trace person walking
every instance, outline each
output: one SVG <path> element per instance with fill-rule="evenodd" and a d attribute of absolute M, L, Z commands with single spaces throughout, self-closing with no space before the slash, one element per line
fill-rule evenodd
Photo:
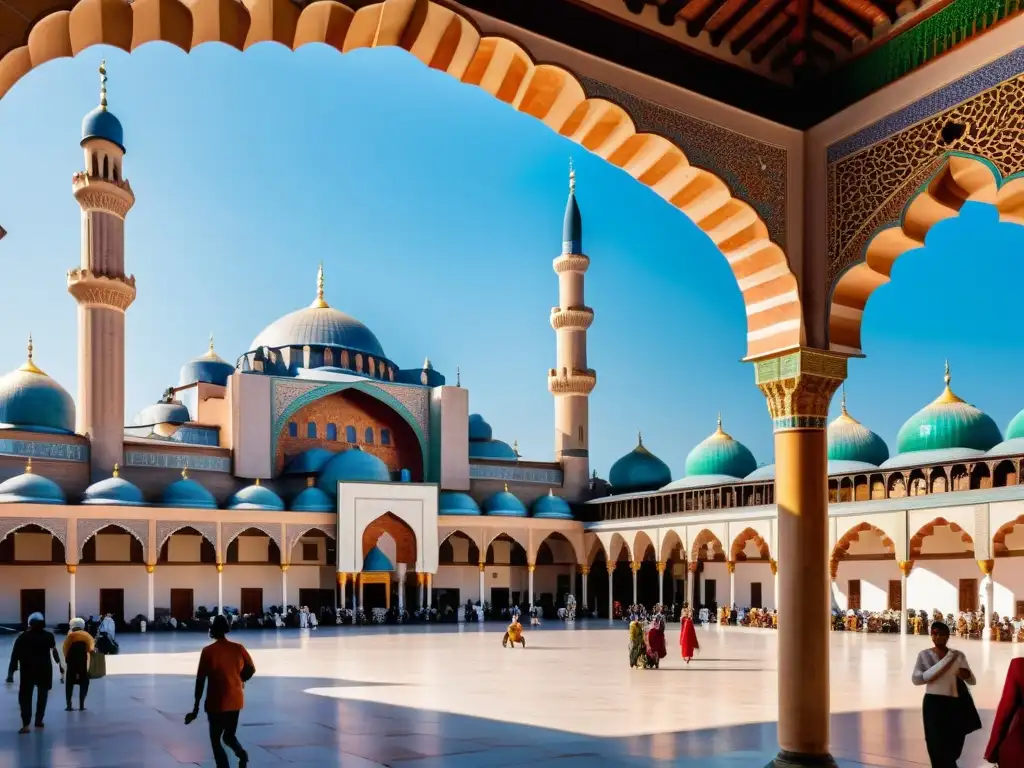
<path fill-rule="evenodd" d="M 28 733 L 32 715 L 33 690 L 37 693 L 35 716 L 35 728 L 44 728 L 43 721 L 49 692 L 52 687 L 52 672 L 51 657 L 60 670 L 63 679 L 64 672 L 57 649 L 54 635 L 45 629 L 45 619 L 41 613 L 35 612 L 28 617 L 28 629 L 19 635 L 14 644 L 6 680 L 6 684 L 13 684 L 14 671 L 20 670 L 18 698 L 22 722 L 20 734 Z"/>
<path fill-rule="evenodd" d="M 95 644 L 92 635 L 85 631 L 85 621 L 81 618 L 73 618 L 69 625 L 69 632 L 63 643 L 63 653 L 67 667 L 65 683 L 66 711 L 73 711 L 72 700 L 75 685 L 79 685 L 79 710 L 84 711 L 90 682 L 89 671 L 90 654 L 95 653 Z"/>
<path fill-rule="evenodd" d="M 990 739 L 985 754 L 985 759 L 1001 768 L 1007 768 L 1024 765 L 1024 658 L 1014 658 L 1010 663 L 1005 682 L 1002 696 L 994 720 Z"/>
<path fill-rule="evenodd" d="M 209 723 L 209 732 L 216 768 L 229 768 L 229 762 L 221 741 L 231 749 L 239 760 L 239 768 L 245 768 L 248 764 L 248 756 L 236 736 L 240 712 L 244 704 L 243 685 L 255 674 L 255 667 L 246 649 L 240 644 L 225 639 L 230 627 L 227 620 L 222 614 L 213 618 L 209 636 L 215 641 L 202 649 L 196 677 L 194 709 L 185 717 L 185 723 L 189 724 L 197 718 L 205 687 L 206 691 L 205 709 Z"/>
<path fill-rule="evenodd" d="M 968 734 L 981 728 L 980 719 L 967 686 L 977 684 L 963 652 L 947 648 L 951 630 L 944 622 L 934 621 L 930 631 L 933 647 L 919 652 L 912 676 L 913 684 L 927 687 L 923 703 L 923 718 L 926 744 L 932 768 L 956 768 Z"/>

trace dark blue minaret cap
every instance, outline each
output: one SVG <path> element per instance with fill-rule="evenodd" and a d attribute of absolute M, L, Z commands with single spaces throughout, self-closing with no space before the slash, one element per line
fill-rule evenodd
<path fill-rule="evenodd" d="M 570 161 L 569 195 L 566 208 L 563 225 L 563 233 L 562 254 L 582 254 L 582 237 L 583 231 L 581 214 L 575 196 L 575 172 Z"/>

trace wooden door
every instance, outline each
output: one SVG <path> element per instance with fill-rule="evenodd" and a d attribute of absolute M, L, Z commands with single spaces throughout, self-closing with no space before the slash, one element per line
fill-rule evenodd
<path fill-rule="evenodd" d="M 977 610 L 978 600 L 978 579 L 960 579 L 959 584 L 959 611 L 965 611 L 972 612 Z"/>
<path fill-rule="evenodd" d="M 124 612 L 124 589 L 119 588 L 115 589 L 100 589 L 100 615 L 111 614 L 116 624 L 120 626 L 126 619 Z"/>
<path fill-rule="evenodd" d="M 36 612 L 45 615 L 46 606 L 45 603 L 45 589 L 23 589 L 20 591 L 21 599 L 20 607 L 21 613 L 21 619 L 27 629 L 28 616 Z"/>
<path fill-rule="evenodd" d="M 262 588 L 241 588 L 240 593 L 240 605 L 239 609 L 242 615 L 251 614 L 263 614 L 263 592 Z"/>
<path fill-rule="evenodd" d="M 848 590 L 847 594 L 848 598 L 848 609 L 857 611 L 861 609 L 861 583 L 859 579 L 848 581 Z"/>
<path fill-rule="evenodd" d="M 765 607 L 762 598 L 762 584 L 759 582 L 751 582 L 751 591 L 750 608 L 758 608 Z"/>
<path fill-rule="evenodd" d="M 496 612 L 510 605 L 510 590 L 507 588 L 491 588 L 491 597 L 490 599 L 492 608 Z"/>
<path fill-rule="evenodd" d="M 1017 600 L 1015 606 L 1015 618 L 1024 618 L 1024 600 Z"/>
<path fill-rule="evenodd" d="M 902 602 L 901 580 L 889 580 L 888 599 L 888 609 L 898 611 L 903 609 Z"/>
<path fill-rule="evenodd" d="M 170 613 L 172 617 L 179 621 L 192 619 L 195 613 L 194 606 L 194 594 L 193 589 L 175 588 L 170 589 Z"/>
<path fill-rule="evenodd" d="M 704 588 L 704 605 L 710 608 L 713 607 L 717 607 L 717 585 L 715 579 L 705 579 Z"/>

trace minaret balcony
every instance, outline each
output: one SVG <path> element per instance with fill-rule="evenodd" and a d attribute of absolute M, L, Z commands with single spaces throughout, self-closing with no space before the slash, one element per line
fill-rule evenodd
<path fill-rule="evenodd" d="M 548 373 L 548 388 L 550 393 L 554 395 L 589 395 L 596 386 L 596 371 L 589 369 L 574 369 L 570 371 L 566 369 L 559 370 L 551 368 Z"/>
<path fill-rule="evenodd" d="M 134 276 L 109 276 L 96 274 L 86 269 L 76 268 L 67 273 L 68 290 L 80 306 L 113 309 L 123 312 L 134 302 L 136 295 L 136 282 Z"/>
<path fill-rule="evenodd" d="M 589 267 L 590 263 L 589 257 L 581 254 L 563 254 L 554 259 L 553 264 L 554 271 L 560 274 L 566 272 L 572 272 L 585 273 Z"/>
<path fill-rule="evenodd" d="M 116 181 L 82 172 L 76 172 L 72 178 L 72 184 L 73 192 L 81 207 L 86 210 L 99 210 L 113 213 L 123 218 L 135 203 L 135 197 L 129 182 L 125 178 Z"/>
<path fill-rule="evenodd" d="M 584 306 L 564 308 L 552 307 L 550 318 L 550 322 L 553 329 L 558 330 L 563 329 L 584 331 L 590 327 L 594 318 L 594 309 Z"/>

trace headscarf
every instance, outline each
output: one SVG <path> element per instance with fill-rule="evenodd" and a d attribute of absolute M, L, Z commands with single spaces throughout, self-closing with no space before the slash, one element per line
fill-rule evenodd
<path fill-rule="evenodd" d="M 69 623 L 69 629 L 72 631 L 77 631 L 84 630 L 85 626 L 85 620 L 77 617 L 72 619 Z"/>
<path fill-rule="evenodd" d="M 27 622 L 29 626 L 45 626 L 45 619 L 43 614 L 39 612 L 34 612 L 28 616 L 28 622 Z"/>

